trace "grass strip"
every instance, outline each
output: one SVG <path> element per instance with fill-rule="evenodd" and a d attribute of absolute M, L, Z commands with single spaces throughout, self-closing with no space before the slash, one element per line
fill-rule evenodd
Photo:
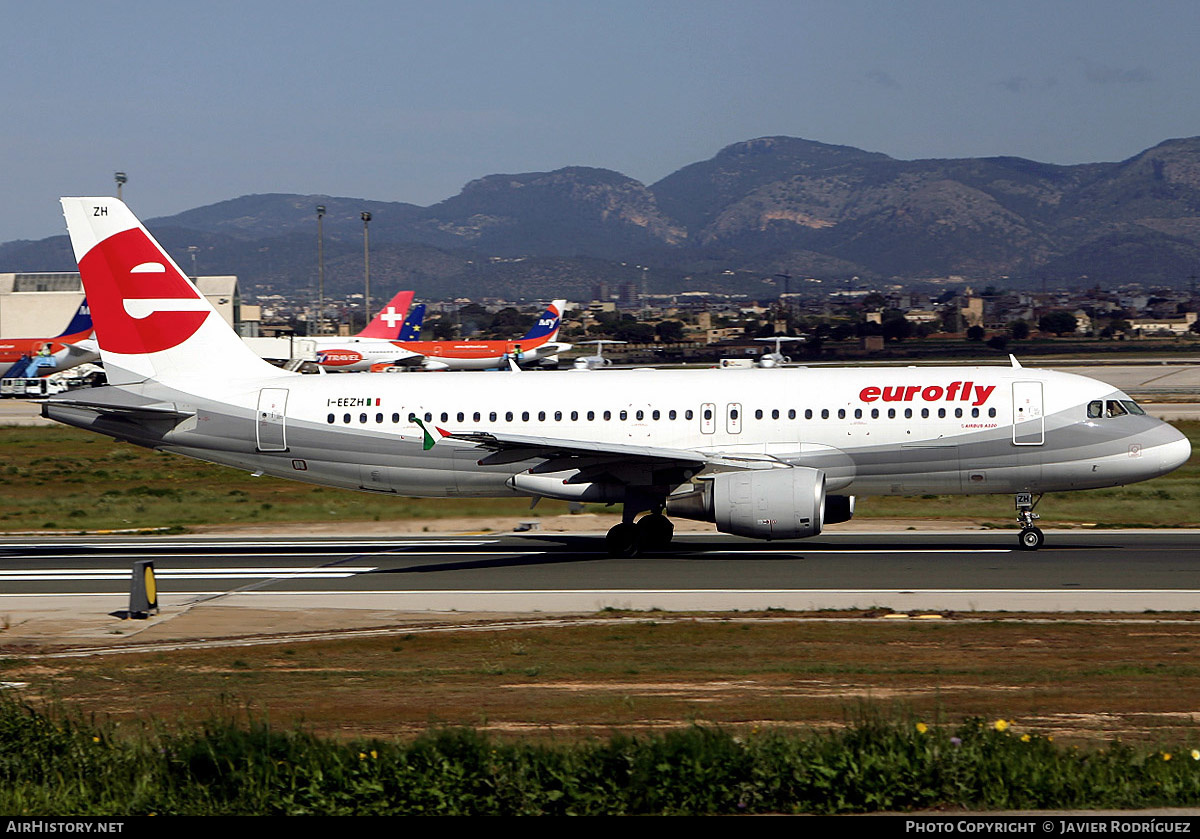
<path fill-rule="evenodd" d="M 0 699 L 0 811 L 14 816 L 187 814 L 338 815 L 454 814 L 471 815 L 846 813 L 958 807 L 981 811 L 1003 809 L 1188 807 L 1200 802 L 1200 752 L 1178 748 L 1135 748 L 1115 742 L 1096 750 L 1059 746 L 1046 737 L 1015 734 L 1004 721 L 969 720 L 955 728 L 864 718 L 845 730 L 805 733 L 771 731 L 739 736 L 714 728 L 696 727 L 670 733 L 567 744 L 500 743 L 470 729 L 434 731 L 412 742 L 381 741 L 335 742 L 299 730 L 279 731 L 264 723 L 213 722 L 173 732 L 147 726 L 136 737 L 83 718 L 43 711 L 11 699 Z"/>

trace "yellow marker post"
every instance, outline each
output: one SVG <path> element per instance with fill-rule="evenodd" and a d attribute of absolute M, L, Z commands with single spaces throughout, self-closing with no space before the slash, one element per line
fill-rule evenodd
<path fill-rule="evenodd" d="M 131 586 L 128 616 L 131 618 L 146 619 L 151 613 L 158 614 L 157 590 L 152 560 L 141 560 L 134 563 Z"/>

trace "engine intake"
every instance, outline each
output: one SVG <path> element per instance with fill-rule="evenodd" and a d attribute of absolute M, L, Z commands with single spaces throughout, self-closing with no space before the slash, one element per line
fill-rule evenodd
<path fill-rule="evenodd" d="M 820 534 L 825 515 L 825 476 L 822 471 L 806 467 L 722 473 L 705 482 L 696 491 L 669 498 L 665 507 L 669 513 L 680 517 L 715 522 L 719 531 L 736 535 L 762 539 L 804 538 Z"/>

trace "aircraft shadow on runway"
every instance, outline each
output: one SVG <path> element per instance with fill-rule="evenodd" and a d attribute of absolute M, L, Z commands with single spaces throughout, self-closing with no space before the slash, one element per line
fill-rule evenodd
<path fill-rule="evenodd" d="M 903 540 L 839 542 L 806 540 L 802 541 L 754 542 L 705 536 L 701 539 L 678 539 L 667 549 L 638 555 L 639 560 L 685 560 L 691 562 L 726 562 L 752 558 L 755 562 L 789 562 L 805 559 L 810 552 L 860 554 L 865 551 L 929 549 L 952 552 L 961 550 L 967 557 L 956 557 L 951 553 L 944 554 L 947 560 L 977 559 L 973 554 L 981 549 L 1012 548 L 1013 556 L 1021 556 L 1015 545 L 990 539 L 970 540 L 959 538 L 953 540 L 904 538 Z M 607 556 L 601 537 L 552 534 L 536 535 L 524 534 L 508 544 L 491 544 L 485 549 L 491 552 L 513 549 L 514 556 L 467 557 L 445 562 L 426 562 L 401 568 L 379 569 L 368 574 L 413 574 L 558 565 L 587 562 L 618 563 L 626 558 Z M 1057 550 L 1078 551 L 1112 547 L 1098 544 L 1057 545 Z M 408 551 L 430 554 L 432 547 L 407 547 L 394 550 L 394 555 L 401 557 Z M 439 547 L 438 552 L 462 551 L 462 548 Z M 524 553 L 537 545 L 544 550 L 534 554 Z M 880 561 L 887 561 L 887 554 L 879 554 Z M 1040 552 L 1044 558 L 1048 548 Z"/>

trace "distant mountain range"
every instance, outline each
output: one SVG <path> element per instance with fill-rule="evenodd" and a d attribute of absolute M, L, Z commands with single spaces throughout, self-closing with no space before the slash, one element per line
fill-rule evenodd
<path fill-rule="evenodd" d="M 361 211 L 370 210 L 371 284 L 382 293 L 409 286 L 428 299 L 457 295 L 542 298 L 553 293 L 584 297 L 597 282 L 644 282 L 650 290 L 713 289 L 769 296 L 761 281 L 781 272 L 797 277 L 923 280 L 952 276 L 994 285 L 1047 280 L 1056 285 L 1142 283 L 1182 286 L 1200 265 L 1200 138 L 1168 140 L 1123 162 L 1058 166 L 1010 157 L 904 161 L 862 150 L 787 137 L 765 137 L 731 145 L 707 161 L 692 164 L 649 186 L 610 170 L 571 166 L 551 172 L 488 176 L 468 183 L 458 195 L 430 207 L 347 198 L 275 194 L 246 196 L 146 222 L 186 270 L 191 270 L 190 246 L 196 247 L 196 272 L 204 274 L 238 273 L 244 286 L 289 292 L 316 287 L 316 205 L 323 203 L 327 293 L 357 291 L 363 278 Z M 0 244 L 0 271 L 73 270 L 74 264 L 65 237 Z"/>

